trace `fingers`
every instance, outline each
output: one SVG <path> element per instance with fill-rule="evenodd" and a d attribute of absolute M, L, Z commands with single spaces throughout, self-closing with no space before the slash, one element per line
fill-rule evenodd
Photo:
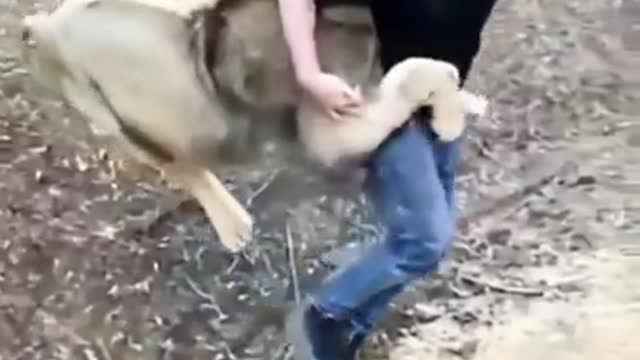
<path fill-rule="evenodd" d="M 330 109 L 328 112 L 328 114 L 331 119 L 332 120 L 338 122 L 343 120 L 343 116 L 336 110 L 334 109 Z"/>
<path fill-rule="evenodd" d="M 357 104 L 352 104 L 344 106 L 335 109 L 335 111 L 343 117 L 358 117 L 360 116 L 362 112 L 362 107 Z"/>
<path fill-rule="evenodd" d="M 362 96 L 359 84 L 353 88 L 352 88 L 345 84 L 345 88 L 343 90 L 343 95 L 342 93 L 344 100 L 348 103 L 344 105 L 348 105 L 353 104 L 359 105 L 362 101 Z"/>
<path fill-rule="evenodd" d="M 362 112 L 361 107 L 339 107 L 337 108 L 330 108 L 327 112 L 331 119 L 335 121 L 344 121 L 350 118 L 357 118 L 361 116 Z"/>
<path fill-rule="evenodd" d="M 362 109 L 359 103 L 353 102 L 347 102 L 340 105 L 327 107 L 327 111 L 332 119 L 336 121 L 341 121 L 346 119 L 344 118 L 349 118 L 358 117 L 361 115 Z"/>
<path fill-rule="evenodd" d="M 353 104 L 349 104 L 351 105 L 329 107 L 325 110 L 332 120 L 337 121 L 343 121 L 349 118 L 360 117 L 362 111 L 360 106 Z"/>
<path fill-rule="evenodd" d="M 362 98 L 361 91 L 359 86 L 352 88 L 347 85 L 346 84 L 342 94 L 342 100 L 338 106 L 335 106 L 333 110 L 342 117 L 356 117 L 360 116 L 362 108 Z"/>
<path fill-rule="evenodd" d="M 349 118 L 360 117 L 362 112 L 362 103 L 363 103 L 361 90 L 359 86 L 352 87 L 342 79 L 332 75 L 326 75 L 318 80 L 315 87 L 310 88 L 312 94 L 315 99 L 321 106 L 328 117 L 334 121 L 342 121 Z"/>

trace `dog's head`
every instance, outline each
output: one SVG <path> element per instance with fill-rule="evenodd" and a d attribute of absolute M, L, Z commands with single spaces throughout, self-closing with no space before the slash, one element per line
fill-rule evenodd
<path fill-rule="evenodd" d="M 50 91 L 52 91 L 58 95 L 62 95 L 62 79 L 70 74 L 69 68 L 64 59 L 57 44 L 55 34 L 52 30 L 51 24 L 52 20 L 51 15 L 44 13 L 40 13 L 27 16 L 23 19 L 22 26 L 22 56 L 25 63 L 34 79 Z"/>

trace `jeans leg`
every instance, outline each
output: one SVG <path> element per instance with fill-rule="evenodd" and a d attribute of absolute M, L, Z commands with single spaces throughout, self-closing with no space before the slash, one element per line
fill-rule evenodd
<path fill-rule="evenodd" d="M 465 138 L 464 134 L 460 137 L 451 142 L 443 142 L 439 140 L 432 130 L 428 129 L 427 134 L 433 144 L 434 156 L 436 160 L 436 164 L 438 171 L 438 175 L 444 189 L 447 202 L 454 217 L 456 212 L 455 195 L 455 177 L 461 160 L 462 148 Z"/>
<path fill-rule="evenodd" d="M 352 321 L 357 327 L 356 331 L 364 335 L 368 335 L 382 316 L 387 312 L 394 298 L 399 295 L 405 290 L 406 284 L 399 284 L 388 288 L 380 292 L 363 304 L 352 315 Z"/>
<path fill-rule="evenodd" d="M 445 197 L 450 210 L 452 221 L 455 221 L 456 214 L 455 203 L 455 177 L 461 158 L 462 147 L 464 140 L 463 136 L 451 142 L 443 142 L 439 140 L 433 131 L 429 129 L 425 129 L 425 135 L 433 145 L 433 150 L 439 178 L 445 192 Z M 364 333 L 368 333 L 378 320 L 387 310 L 393 298 L 404 291 L 405 285 L 401 284 L 389 288 L 381 292 L 362 305 L 353 315 L 356 323 L 363 328 Z"/>
<path fill-rule="evenodd" d="M 439 177 L 432 140 L 412 121 L 388 140 L 371 159 L 368 177 L 366 181 L 366 190 L 388 233 L 384 240 L 374 245 L 354 263 L 330 277 L 321 289 L 312 297 L 312 301 L 336 318 L 347 318 L 360 314 L 362 319 L 370 319 L 369 312 L 382 313 L 394 296 L 400 293 L 405 285 L 417 278 L 435 269 L 453 237 L 453 226 L 445 191 Z M 371 324 L 359 324 L 366 328 Z"/>

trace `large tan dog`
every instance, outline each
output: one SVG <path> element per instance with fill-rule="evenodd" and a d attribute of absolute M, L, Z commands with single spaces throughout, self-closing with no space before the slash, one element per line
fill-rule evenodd
<path fill-rule="evenodd" d="M 368 96 L 362 117 L 339 123 L 329 120 L 307 100 L 299 98 L 280 25 L 276 0 L 67 0 L 50 14 L 38 14 L 25 18 L 25 58 L 34 76 L 65 99 L 87 118 L 95 131 L 118 139 L 123 147 L 137 159 L 158 169 L 172 182 L 190 192 L 201 204 L 224 245 L 231 251 L 241 250 L 251 238 L 253 219 L 213 173 L 241 163 L 228 153 L 238 138 L 246 135 L 247 128 L 265 120 L 249 116 L 256 113 L 283 113 L 296 108 L 300 141 L 311 159 L 329 168 L 345 158 L 361 157 L 373 150 L 419 106 L 432 104 L 436 117 L 433 127 L 443 140 L 453 140 L 463 131 L 465 112 L 482 113 L 482 101 L 458 88 L 458 73 L 451 64 L 430 59 L 410 59 L 398 65 L 382 78 L 376 61 L 373 28 L 365 8 L 334 7 L 321 14 L 318 25 L 318 44 L 323 68 L 362 86 Z"/>

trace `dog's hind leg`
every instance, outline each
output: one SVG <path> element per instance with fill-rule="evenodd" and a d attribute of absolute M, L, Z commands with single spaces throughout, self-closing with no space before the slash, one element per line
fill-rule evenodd
<path fill-rule="evenodd" d="M 181 163 L 163 167 L 167 180 L 190 192 L 202 206 L 208 218 L 222 243 L 229 251 L 236 252 L 242 250 L 251 239 L 253 231 L 253 219 L 247 211 L 227 189 L 217 176 L 205 168 Z"/>

